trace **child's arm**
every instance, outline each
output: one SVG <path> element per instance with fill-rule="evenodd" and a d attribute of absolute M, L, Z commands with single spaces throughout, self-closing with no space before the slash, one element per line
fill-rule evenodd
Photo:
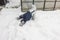
<path fill-rule="evenodd" d="M 32 18 L 32 20 L 36 19 L 34 18 L 35 16 L 33 13 Z"/>

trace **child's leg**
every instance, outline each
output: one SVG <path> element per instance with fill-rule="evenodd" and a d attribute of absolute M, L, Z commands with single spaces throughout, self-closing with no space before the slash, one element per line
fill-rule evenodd
<path fill-rule="evenodd" d="M 22 14 L 20 17 L 19 15 L 19 19 L 23 18 Z"/>
<path fill-rule="evenodd" d="M 24 24 L 27 22 L 25 20 L 21 20 L 21 23 Z"/>
<path fill-rule="evenodd" d="M 26 22 L 27 21 L 21 20 L 20 26 L 23 26 Z"/>
<path fill-rule="evenodd" d="M 18 17 L 17 20 L 18 20 L 22 18 L 24 17 L 22 15 Z"/>

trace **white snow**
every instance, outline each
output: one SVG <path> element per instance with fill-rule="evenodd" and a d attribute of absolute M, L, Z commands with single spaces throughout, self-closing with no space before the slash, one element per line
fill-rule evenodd
<path fill-rule="evenodd" d="M 21 10 L 21 7 L 19 7 L 20 6 L 19 2 L 20 4 L 20 0 L 16 1 L 18 0 L 9 0 L 10 2 L 6 4 L 6 7 L 9 7 L 7 8 L 3 8 L 0 12 L 0 40 L 60 40 L 60 10 L 50 11 L 42 11 L 40 10 L 36 11 L 35 18 L 35 20 L 31 20 L 26 23 L 23 27 L 19 26 L 20 21 L 16 20 L 16 18 L 20 15 L 24 13 L 25 12 L 21 12 L 20 8 Z M 9 8 L 10 7 L 16 7 L 14 6 L 19 6 L 17 7 L 19 8 Z"/>
<path fill-rule="evenodd" d="M 36 11 L 35 18 L 35 20 L 31 20 L 26 23 L 23 27 L 19 26 L 19 21 L 16 20 L 16 16 L 17 17 L 22 14 L 24 13 L 22 11 L 21 13 L 20 7 L 16 9 L 16 8 L 11 9 L 13 8 L 6 9 L 8 8 L 3 8 L 0 13 L 0 40 L 60 40 L 60 10 L 50 11 L 39 11 L 41 10 Z"/>
<path fill-rule="evenodd" d="M 6 7 L 10 8 L 11 7 L 19 7 L 20 5 L 20 0 L 7 0 L 10 2 L 6 4 Z"/>

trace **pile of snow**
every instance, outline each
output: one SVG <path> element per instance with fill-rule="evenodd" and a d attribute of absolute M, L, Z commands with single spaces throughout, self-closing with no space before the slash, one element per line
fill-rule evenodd
<path fill-rule="evenodd" d="M 22 12 L 21 11 L 19 8 L 15 9 L 10 9 L 12 8 L 8 9 L 4 8 L 5 9 L 2 9 L 0 17 L 0 40 L 60 40 L 60 30 L 59 32 L 60 28 L 60 10 L 56 11 L 36 11 L 35 18 L 35 20 L 31 20 L 26 23 L 23 27 L 19 26 L 19 22 L 21 21 L 16 20 L 16 16 L 17 17 L 22 14 L 24 13 Z"/>
<path fill-rule="evenodd" d="M 12 7 L 19 7 L 20 5 L 20 0 L 7 0 L 10 2 L 6 4 L 6 7 L 9 7 L 7 8 Z"/>

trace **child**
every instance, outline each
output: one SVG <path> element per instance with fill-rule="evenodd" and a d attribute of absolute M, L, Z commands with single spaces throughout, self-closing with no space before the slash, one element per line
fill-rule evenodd
<path fill-rule="evenodd" d="M 32 5 L 32 9 L 31 9 L 24 14 L 19 16 L 17 19 L 20 20 L 18 19 L 22 19 L 21 22 L 20 26 L 22 26 L 33 17 L 34 14 L 32 13 L 35 12 L 36 8 L 35 9 L 35 5 Z"/>

